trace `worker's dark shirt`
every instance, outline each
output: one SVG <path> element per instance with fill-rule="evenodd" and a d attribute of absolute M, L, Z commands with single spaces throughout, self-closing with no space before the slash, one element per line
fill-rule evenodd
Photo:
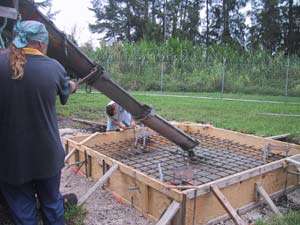
<path fill-rule="evenodd" d="M 64 153 L 59 134 L 57 121 L 55 104 L 57 95 L 59 95 L 62 104 L 66 104 L 69 94 L 69 87 L 64 68 L 56 61 L 45 56 L 26 55 L 27 61 L 25 68 L 24 77 L 20 80 L 12 80 L 7 54 L 0 54 L 0 182 L 18 185 L 37 179 L 49 178 L 58 174 L 64 163 Z"/>

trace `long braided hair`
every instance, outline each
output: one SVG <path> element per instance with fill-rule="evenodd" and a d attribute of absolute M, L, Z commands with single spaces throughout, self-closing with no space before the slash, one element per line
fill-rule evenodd
<path fill-rule="evenodd" d="M 15 80 L 20 80 L 23 78 L 24 74 L 24 67 L 27 61 L 26 58 L 25 53 L 23 49 L 19 49 L 14 46 L 14 44 L 11 44 L 9 47 L 9 58 L 10 66 L 12 74 L 11 73 L 11 78 Z"/>

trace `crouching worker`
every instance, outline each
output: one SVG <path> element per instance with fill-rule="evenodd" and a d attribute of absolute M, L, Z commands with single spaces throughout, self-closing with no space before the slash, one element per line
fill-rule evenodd
<path fill-rule="evenodd" d="M 63 106 L 67 102 L 69 94 L 74 92 L 77 88 L 75 83 L 67 80 L 67 74 L 62 65 L 55 60 L 46 56 L 48 41 L 48 33 L 44 25 L 35 21 L 18 22 L 14 28 L 15 38 L 9 49 L 0 55 L 0 138 L 1 142 L 0 155 L 0 189 L 9 206 L 14 225 L 38 225 L 37 217 L 36 194 L 40 202 L 44 225 L 64 225 L 64 212 L 63 199 L 59 190 L 60 186 L 61 170 L 64 165 L 64 152 L 59 135 L 55 104 L 57 94 Z"/>
<path fill-rule="evenodd" d="M 107 122 L 107 131 L 113 131 L 124 130 L 135 127 L 135 123 L 133 119 L 131 114 L 128 112 L 122 107 L 116 103 L 112 101 L 106 106 Z"/>

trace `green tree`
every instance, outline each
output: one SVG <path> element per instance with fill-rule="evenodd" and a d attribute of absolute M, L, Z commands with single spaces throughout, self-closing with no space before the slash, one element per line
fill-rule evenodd
<path fill-rule="evenodd" d="M 284 0 L 281 2 L 282 8 L 281 6 L 282 24 L 282 28 L 284 43 L 284 49 L 287 54 L 298 54 L 300 57 L 300 2 L 296 5 L 296 1 L 290 0 Z"/>
<path fill-rule="evenodd" d="M 125 37 L 126 32 L 125 32 L 124 28 L 126 28 L 126 20 L 124 23 L 124 11 L 123 13 L 118 5 L 117 1 L 111 0 L 109 0 L 107 4 L 105 5 L 103 4 L 101 0 L 93 0 L 92 2 L 92 6 L 91 10 L 94 12 L 97 19 L 95 24 L 90 24 L 90 28 L 92 32 L 101 33 L 105 33 L 105 40 L 111 40 L 115 41 L 120 40 L 125 40 L 126 35 Z M 127 31 L 128 36 L 130 32 Z"/>
<path fill-rule="evenodd" d="M 172 38 L 191 41 L 195 44 L 205 44 L 208 46 L 215 43 L 237 46 L 246 46 L 251 49 L 263 48 L 273 52 L 285 50 L 289 54 L 299 53 L 300 44 L 299 25 L 296 19 L 300 17 L 300 6 L 295 4 L 295 0 L 159 0 L 109 0 L 105 1 L 97 0 L 91 0 L 92 4 L 92 9 L 97 19 L 95 23 L 90 25 L 91 32 L 105 33 L 104 39 L 114 42 L 116 41 L 137 42 L 144 39 L 149 41 L 160 42 L 165 41 Z M 245 14 L 245 7 L 248 8 L 251 2 L 251 9 L 250 13 Z M 246 18 L 251 18 L 251 25 L 246 25 Z"/>
<path fill-rule="evenodd" d="M 210 7 L 210 13 L 208 17 L 209 23 L 209 27 L 205 28 L 210 32 L 206 35 L 209 36 L 211 42 L 234 43 L 238 42 L 243 45 L 245 42 L 245 15 L 241 14 L 241 9 L 245 7 L 247 0 L 212 0 Z M 208 2 L 205 4 L 208 5 Z"/>
<path fill-rule="evenodd" d="M 97 19 L 95 24 L 90 24 L 90 28 L 92 32 L 103 33 L 104 31 L 106 40 L 135 42 L 144 39 L 150 39 L 155 38 L 155 36 L 161 37 L 161 32 L 158 26 L 156 26 L 156 18 L 158 18 L 157 14 L 158 10 L 157 6 L 158 2 L 154 1 L 150 1 L 146 0 L 145 1 L 131 0 L 110 0 L 105 3 L 99 0 L 92 0 L 92 11 L 94 12 Z"/>
<path fill-rule="evenodd" d="M 273 53 L 280 49 L 282 38 L 280 13 L 278 0 L 254 0 L 252 7 L 252 16 L 251 39 L 251 43 L 253 48 L 261 47 Z"/>

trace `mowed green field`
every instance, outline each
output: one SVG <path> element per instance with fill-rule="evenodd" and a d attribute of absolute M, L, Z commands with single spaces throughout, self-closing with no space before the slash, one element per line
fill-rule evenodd
<path fill-rule="evenodd" d="M 269 136 L 287 133 L 300 135 L 300 98 L 294 97 L 255 96 L 251 95 L 238 95 L 230 94 L 221 96 L 225 99 L 219 99 L 220 95 L 215 94 L 179 93 L 165 93 L 163 96 L 158 93 L 148 92 L 136 92 L 132 94 L 141 102 L 149 105 L 155 108 L 156 112 L 169 120 L 199 122 L 207 122 L 212 124 L 217 127 L 263 136 Z M 74 117 L 94 120 L 98 121 L 105 120 L 105 106 L 110 100 L 100 93 L 90 93 L 79 92 L 72 96 L 66 106 L 60 106 L 58 103 L 58 115 L 66 117 Z"/>

